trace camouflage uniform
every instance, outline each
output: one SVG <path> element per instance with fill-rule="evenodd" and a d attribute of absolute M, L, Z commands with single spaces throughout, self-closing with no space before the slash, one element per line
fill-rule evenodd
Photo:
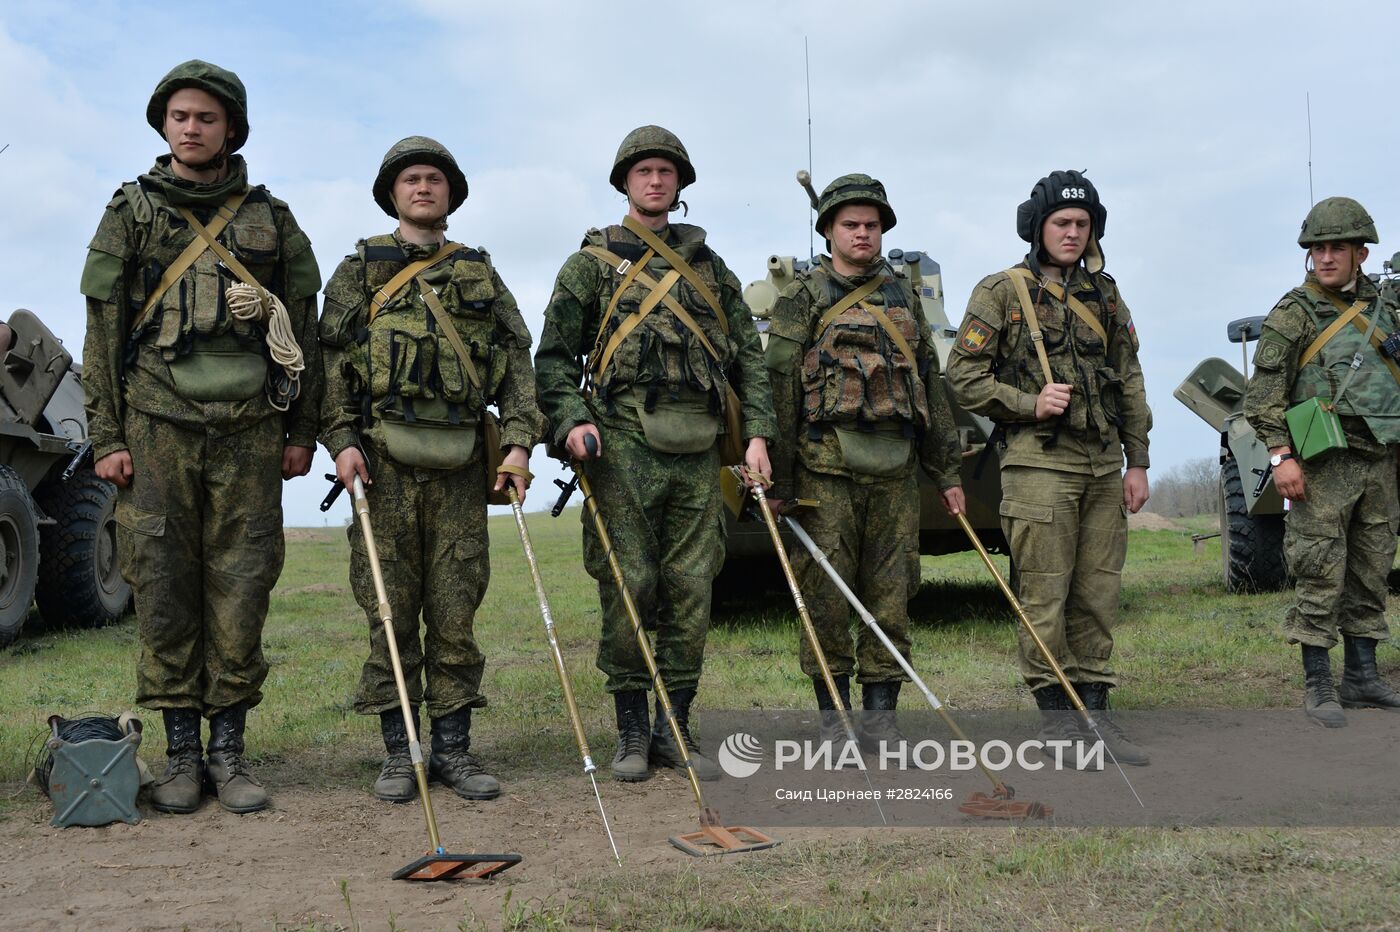
<path fill-rule="evenodd" d="M 286 205 L 261 187 L 249 188 L 243 158 L 229 154 L 227 178 L 207 185 L 186 181 L 171 172 L 171 155 L 162 155 L 151 170 L 115 193 L 91 242 L 81 284 L 88 310 L 83 379 L 94 458 L 129 449 L 133 465 L 132 483 L 117 496 L 118 548 L 123 574 L 133 587 L 141 641 L 136 700 L 149 709 L 201 711 L 215 721 L 231 710 L 240 719 L 248 707 L 258 704 L 268 667 L 260 645 L 270 592 L 283 564 L 281 465 L 284 446 L 314 447 L 321 391 L 320 368 L 315 332 L 315 295 L 321 279 L 309 242 Z M 196 236 L 175 208 L 186 207 L 206 226 L 229 195 L 246 191 L 246 199 L 219 239 L 286 308 L 306 361 L 298 396 L 284 413 L 273 408 L 263 388 L 270 371 L 263 326 L 231 318 L 224 289 L 238 280 L 206 249 L 143 319 L 140 310 L 165 270 Z M 168 75 L 152 102 L 152 126 L 162 119 L 171 83 L 238 79 L 203 62 L 190 62 Z M 192 736 L 198 752 L 198 720 Z"/>
<path fill-rule="evenodd" d="M 1307 499 L 1293 502 L 1286 517 L 1285 555 L 1297 585 L 1284 628 L 1288 642 L 1330 648 L 1338 642 L 1338 634 L 1382 640 L 1389 636 L 1385 615 L 1386 580 L 1394 558 L 1400 521 L 1396 482 L 1396 443 L 1400 441 L 1400 396 L 1395 381 L 1374 351 L 1362 352 L 1365 363 L 1338 408 L 1348 445 L 1303 463 Z M 1287 293 L 1265 319 L 1244 404 L 1245 416 L 1267 448 L 1293 445 L 1283 414 L 1290 407 L 1319 393 L 1332 398 L 1361 342 L 1362 334 L 1348 325 L 1300 372 L 1301 354 L 1339 314 L 1312 272 L 1302 286 Z M 1376 301 L 1377 289 L 1365 276 L 1359 276 L 1354 292 L 1333 295 L 1348 305 L 1357 300 Z M 1384 307 L 1378 332 L 1391 333 L 1400 325 L 1393 307 Z M 1368 322 L 1376 306 L 1372 304 L 1361 314 Z"/>
<path fill-rule="evenodd" d="M 989 275 L 974 288 L 949 363 L 947 379 L 959 403 L 972 412 L 992 418 L 1001 432 L 1002 524 L 1019 577 L 1019 598 L 1030 620 L 1071 681 L 1078 684 L 1086 702 L 1117 682 L 1110 665 L 1127 534 L 1121 467 L 1149 467 L 1148 436 L 1152 420 L 1145 393 L 1134 325 L 1115 282 L 1101 271 L 1101 217 L 1086 256 L 1094 273 L 1078 264 L 1069 277 L 1068 296 L 1077 297 L 1106 330 L 1107 342 L 1039 281 L 1038 249 L 1041 223 L 1055 210 L 1084 203 L 1049 203 L 1033 221 L 1034 249 L 1019 267 L 1038 273 L 1029 286 L 1055 381 L 1073 386 L 1065 414 L 1042 422 L 1035 419 L 1035 401 L 1045 382 L 1024 313 L 1008 273 Z M 1021 631 L 1021 673 L 1036 694 L 1059 691 L 1053 674 L 1025 631 Z"/>
<path fill-rule="evenodd" d="M 1396 550 L 1396 534 L 1400 529 L 1400 505 L 1397 501 L 1396 452 L 1400 439 L 1400 366 L 1378 346 L 1400 326 L 1392 289 L 1382 295 L 1361 271 L 1366 244 L 1379 242 L 1374 222 L 1361 205 L 1350 198 L 1332 197 L 1315 204 L 1305 218 L 1297 242 L 1315 258 L 1354 246 L 1354 283 L 1339 291 L 1324 286 L 1314 272 L 1279 301 L 1264 322 L 1244 403 L 1244 413 L 1280 468 L 1286 456 L 1297 461 L 1304 483 L 1304 499 L 1294 501 L 1286 519 L 1284 554 L 1296 582 L 1295 597 L 1283 629 L 1290 643 L 1299 643 L 1305 676 L 1304 709 L 1310 720 L 1326 727 L 1346 726 L 1345 707 L 1372 707 L 1400 712 L 1400 695 L 1378 676 L 1376 644 L 1389 636 L 1385 616 L 1387 578 Z M 1316 453 L 1304 464 L 1286 423 L 1288 408 L 1325 398 L 1339 420 L 1346 446 Z M 1344 643 L 1344 678 L 1339 692 L 1333 682 L 1329 652 L 1340 630 Z M 1360 313 L 1336 332 L 1304 363 L 1311 344 L 1344 313 L 1359 306 Z"/>
<path fill-rule="evenodd" d="M 562 448 L 572 428 L 588 422 L 599 429 L 603 456 L 584 464 L 644 627 L 654 635 L 657 662 L 684 733 L 690 702 L 698 685 L 710 615 L 712 582 L 722 565 L 724 545 L 716 431 L 724 431 L 725 381 L 738 393 L 743 439 L 775 436 L 770 393 L 759 340 L 736 277 L 708 246 L 702 228 L 673 222 L 656 235 L 690 266 L 719 303 L 724 323 L 688 279 L 680 278 L 668 292 L 695 321 L 719 355 L 718 360 L 663 302 L 619 343 L 609 362 L 596 372 L 610 338 L 637 316 L 651 289 L 632 279 L 601 334 L 606 312 L 632 263 L 640 263 L 658 281 L 673 269 L 623 224 L 588 231 L 582 247 L 604 249 L 623 260 L 617 267 L 582 249 L 567 259 L 556 278 L 535 360 L 541 405 L 550 422 L 554 447 Z M 646 693 L 652 683 L 593 525 L 583 520 L 585 568 L 598 581 L 603 623 L 597 661 L 615 698 L 621 739 L 613 773 L 620 779 L 645 779 L 648 750 Z M 633 164 L 650 156 L 665 157 L 677 167 L 681 188 L 694 180 L 695 172 L 679 139 L 658 126 L 635 129 L 622 143 L 610 179 L 625 194 L 625 177 Z M 653 760 L 671 764 L 678 753 L 664 727 L 649 740 Z M 631 757 L 626 775 L 617 769 L 623 757 Z"/>
<path fill-rule="evenodd" d="M 847 278 L 837 273 L 825 255 L 784 290 L 772 313 L 766 357 L 771 373 L 779 431 L 773 446 L 774 497 L 814 499 L 821 503 L 802 524 L 906 658 L 909 654 L 907 603 L 919 586 L 917 461 L 943 491 L 959 485 L 957 442 L 930 330 L 906 279 L 894 276 L 883 262 L 868 274 Z M 885 276 L 885 284 L 861 303 L 879 306 L 905 334 L 917 357 L 911 370 L 891 373 L 908 387 L 890 385 L 876 367 L 859 387 L 859 395 L 882 407 L 860 423 L 861 431 L 904 451 L 903 463 L 879 476 L 847 465 L 833 422 L 823 420 L 821 391 L 836 388 L 833 362 L 823 359 L 815 329 L 824 311 L 873 275 Z M 850 605 L 820 567 L 801 546 L 793 548 L 793 564 L 818 636 L 834 675 L 853 674 L 864 684 L 901 680 L 902 669 L 866 627 L 860 625 L 852 652 Z M 835 321 L 827 329 L 845 327 L 862 347 L 879 348 L 871 357 L 891 360 L 891 371 L 904 359 L 873 317 L 857 309 L 863 323 Z M 821 672 L 805 638 L 800 647 L 803 673 L 816 678 Z M 855 418 L 839 427 L 856 429 Z M 847 435 L 847 443 L 868 439 Z"/>
<path fill-rule="evenodd" d="M 494 402 L 501 412 L 500 447 L 532 448 L 543 435 L 529 353 L 531 338 L 514 299 L 483 250 L 461 247 L 398 288 L 372 316 L 372 301 L 406 265 L 435 256 L 440 246 L 410 243 L 398 231 L 360 241 L 327 283 L 320 333 L 326 374 L 322 440 L 333 458 L 357 442 L 366 453 L 373 482 L 366 496 L 410 701 L 415 708 L 425 700 L 434 728 L 432 770 L 467 798 L 493 798 L 500 790 L 474 757 L 468 758 L 470 710 L 488 704 L 480 689 L 485 661 L 473 635 L 474 617 L 486 592 L 490 571 L 486 514 L 488 478 L 481 420 L 486 403 Z M 351 587 L 369 625 L 370 647 L 354 705 L 359 714 L 380 715 L 391 758 L 374 790 L 380 798 L 401 801 L 415 792 L 406 763 L 393 756 L 406 745 L 397 690 L 361 526 L 355 521 L 349 526 Z M 390 149 L 375 185 L 376 198 L 387 213 L 397 217 L 389 191 L 401 170 L 419 162 L 441 165 L 453 185 L 449 213 L 466 198 L 466 180 L 444 147 L 424 137 L 409 137 Z M 425 288 L 432 289 L 472 357 L 472 368 L 463 365 L 424 299 Z M 469 443 L 471 451 L 458 466 L 440 466 L 432 457 L 443 442 L 459 457 Z M 458 751 L 460 767 L 445 765 L 444 750 Z M 420 645 L 418 622 L 421 612 L 425 634 Z M 474 368 L 480 386 L 467 375 Z"/>

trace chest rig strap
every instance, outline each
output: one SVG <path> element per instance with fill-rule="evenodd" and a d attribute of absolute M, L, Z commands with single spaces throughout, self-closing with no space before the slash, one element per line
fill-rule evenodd
<path fill-rule="evenodd" d="M 181 213 L 194 230 L 198 233 L 163 273 L 155 288 L 147 297 L 131 328 L 134 333 L 143 326 L 164 295 L 194 264 L 210 248 L 209 239 L 216 240 L 234 217 L 253 189 L 249 188 L 229 196 L 217 209 L 214 217 L 208 227 L 201 226 L 187 208 L 180 208 Z M 203 237 L 206 231 L 209 238 Z"/>
<path fill-rule="evenodd" d="M 439 250 L 427 258 L 408 264 L 393 276 L 373 297 L 366 321 L 367 326 L 400 290 L 421 273 L 447 259 L 456 252 L 465 248 L 460 244 L 448 241 Z M 425 291 L 433 291 L 430 287 Z"/>
<path fill-rule="evenodd" d="M 877 306 L 861 304 L 864 299 L 872 294 L 884 284 L 883 277 L 877 275 L 846 295 L 825 312 L 818 322 L 816 330 L 817 335 L 823 333 L 834 320 L 847 310 L 858 305 L 872 316 L 885 330 L 898 349 L 912 365 L 915 361 L 915 356 L 909 344 L 882 309 Z"/>
<path fill-rule="evenodd" d="M 1369 302 L 1360 298 L 1349 307 L 1341 300 L 1309 284 L 1304 287 L 1316 297 L 1325 297 L 1342 315 L 1322 331 L 1316 339 L 1307 347 L 1299 361 L 1300 369 L 1314 358 L 1329 341 L 1349 323 L 1365 334 L 1372 345 L 1378 349 L 1385 338 L 1376 334 L 1374 325 L 1379 319 L 1382 310 L 1377 297 L 1378 305 L 1373 325 L 1368 329 L 1359 318 Z M 1400 367 L 1384 353 L 1380 353 L 1381 359 L 1387 366 L 1395 380 L 1400 384 Z"/>
<path fill-rule="evenodd" d="M 1024 277 L 1015 273 L 1021 270 L 1011 269 L 1007 273 L 1025 314 L 1032 342 L 1043 372 L 1045 384 L 1049 385 L 1055 381 L 1044 345 L 1044 335 L 1040 327 L 1034 304 L 1030 297 L 1027 285 L 1028 275 Z"/>

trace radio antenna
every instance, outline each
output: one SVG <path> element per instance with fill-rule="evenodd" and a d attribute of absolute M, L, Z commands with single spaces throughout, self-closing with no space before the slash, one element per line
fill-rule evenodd
<path fill-rule="evenodd" d="M 812 124 L 810 70 L 810 62 L 808 46 L 808 39 L 804 34 L 804 66 L 806 82 L 808 162 L 807 170 L 810 178 L 812 170 Z M 814 259 L 815 255 L 814 242 L 814 226 L 815 218 L 809 212 L 809 259 Z M 815 204 L 811 209 L 815 211 Z"/>
<path fill-rule="evenodd" d="M 1307 117 L 1308 143 L 1308 159 L 1307 163 L 1308 167 L 1309 193 L 1309 209 L 1315 202 L 1313 187 L 1312 166 L 1312 140 L 1310 106 L 1310 92 L 1305 92 L 1305 98 Z"/>

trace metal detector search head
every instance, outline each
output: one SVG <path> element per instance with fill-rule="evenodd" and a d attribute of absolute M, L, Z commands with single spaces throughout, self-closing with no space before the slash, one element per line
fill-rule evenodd
<path fill-rule="evenodd" d="M 756 851 L 777 846 L 781 841 L 753 828 L 745 826 L 724 826 L 717 810 L 706 805 L 700 810 L 700 831 L 673 836 L 668 839 L 672 845 L 690 856 L 699 857 Z"/>
<path fill-rule="evenodd" d="M 434 881 L 458 878 L 475 879 L 489 879 L 522 861 L 522 856 L 518 854 L 450 854 L 440 850 L 418 859 L 394 873 L 392 880 Z"/>

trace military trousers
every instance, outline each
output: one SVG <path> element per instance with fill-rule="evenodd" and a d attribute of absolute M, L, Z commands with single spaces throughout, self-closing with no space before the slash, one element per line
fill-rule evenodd
<path fill-rule="evenodd" d="M 1002 469 L 1001 522 L 1018 576 L 1018 597 L 1034 629 L 1072 682 L 1117 684 L 1109 664 L 1121 590 L 1121 575 L 1126 555 L 1127 527 L 1122 478 L 1118 472 L 1100 476 L 1035 467 L 1007 466 Z M 1021 674 L 1032 690 L 1058 682 L 1030 635 L 1021 629 L 1019 646 Z"/>
<path fill-rule="evenodd" d="M 1288 613 L 1283 631 L 1289 642 L 1331 648 L 1341 635 L 1383 640 L 1389 636 L 1385 615 L 1388 576 L 1396 553 L 1396 534 L 1400 526 L 1400 506 L 1397 502 L 1396 453 L 1392 448 L 1379 458 L 1368 458 L 1349 450 L 1336 450 L 1303 464 L 1306 500 L 1293 502 L 1285 520 L 1284 556 L 1296 583 L 1294 602 Z"/>
<path fill-rule="evenodd" d="M 670 454 L 650 449 L 641 430 L 601 426 L 603 456 L 586 464 L 587 475 L 645 630 L 651 634 L 658 667 L 668 689 L 695 688 L 699 681 L 710 618 L 713 581 L 723 563 L 724 545 L 718 447 L 694 454 Z M 583 547 L 586 570 L 598 582 L 603 622 L 596 664 L 605 675 L 608 692 L 651 689 L 652 681 L 590 515 L 585 511 L 583 518 Z"/>
<path fill-rule="evenodd" d="M 131 408 L 123 421 L 133 467 L 131 484 L 119 492 L 116 509 L 119 559 L 123 575 L 133 587 L 141 648 L 137 671 L 137 703 L 148 709 L 195 708 L 209 715 L 239 703 L 258 704 L 268 669 L 261 641 L 271 590 L 282 569 L 285 551 L 281 502 L 282 419 L 270 416 L 241 431 L 222 435 L 190 429 Z"/>
<path fill-rule="evenodd" d="M 479 444 L 469 464 L 457 470 L 424 469 L 400 464 L 379 448 L 372 448 L 372 483 L 365 492 L 380 565 L 392 617 L 395 637 L 411 704 L 425 703 L 430 717 L 438 718 L 464 707 L 482 707 L 488 703 L 480 689 L 486 661 L 474 637 L 474 618 L 486 591 L 490 574 L 482 452 Z M 397 689 L 362 530 L 358 519 L 347 529 L 351 550 L 350 581 L 353 594 L 364 611 L 369 628 L 370 653 L 364 665 L 354 705 L 357 713 L 371 715 L 400 707 Z M 421 612 L 423 633 L 418 632 Z"/>
<path fill-rule="evenodd" d="M 812 471 L 798 464 L 795 487 L 797 497 L 818 500 L 821 505 L 797 519 L 906 660 L 910 655 L 908 602 L 916 593 L 921 580 L 918 543 L 919 502 L 916 475 L 868 482 Z M 898 662 L 854 612 L 844 596 L 800 542 L 792 542 L 792 565 L 825 657 L 834 675 L 853 675 L 862 684 L 906 679 Z M 799 631 L 801 669 L 810 677 L 820 676 L 820 666 L 807 638 Z"/>

